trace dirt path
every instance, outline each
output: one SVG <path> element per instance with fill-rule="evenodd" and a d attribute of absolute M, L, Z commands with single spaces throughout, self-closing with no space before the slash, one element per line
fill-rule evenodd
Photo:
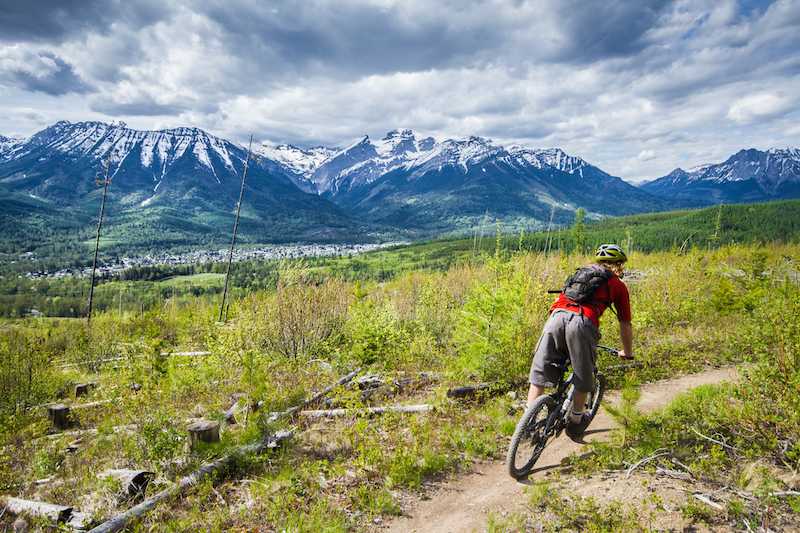
<path fill-rule="evenodd" d="M 400 517 L 389 524 L 388 531 L 401 532 L 468 532 L 485 530 L 488 512 L 513 512 L 521 509 L 526 499 L 524 493 L 525 484 L 513 481 L 508 475 L 503 461 L 478 464 L 473 472 L 443 485 L 432 494 L 429 499 L 418 502 L 413 508 L 406 510 L 406 516 Z M 722 368 L 685 376 L 677 379 L 647 384 L 642 387 L 638 407 L 645 412 L 652 411 L 667 404 L 680 393 L 701 385 L 737 379 L 736 368 Z M 581 450 L 582 445 L 573 442 L 563 434 L 546 448 L 539 460 L 531 479 L 541 478 L 545 473 L 558 467 L 563 459 L 573 453 Z M 610 415 L 601 410 L 596 417 L 585 437 L 586 441 L 605 439 L 615 424 Z M 609 401 L 614 402 L 614 395 L 609 395 Z"/>

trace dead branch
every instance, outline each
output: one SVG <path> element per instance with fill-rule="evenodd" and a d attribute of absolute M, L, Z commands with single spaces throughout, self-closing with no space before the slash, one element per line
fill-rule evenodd
<path fill-rule="evenodd" d="M 142 516 L 151 510 L 159 503 L 178 496 L 208 476 L 221 470 L 233 461 L 236 456 L 247 454 L 258 454 L 270 449 L 276 448 L 283 442 L 291 438 L 292 433 L 288 431 L 283 431 L 274 435 L 270 435 L 258 442 L 239 447 L 213 462 L 204 464 L 197 470 L 191 474 L 182 478 L 178 482 L 156 494 L 124 512 L 104 522 L 91 530 L 90 533 L 110 533 L 120 531 L 126 527 L 133 520 Z"/>
<path fill-rule="evenodd" d="M 421 404 L 417 405 L 404 405 L 362 408 L 358 409 L 341 409 L 313 410 L 301 411 L 299 415 L 308 418 L 325 418 L 343 416 L 353 416 L 364 415 L 381 414 L 393 412 L 402 413 L 423 413 L 433 410 L 433 406 L 429 404 Z"/>
<path fill-rule="evenodd" d="M 738 451 L 736 448 L 726 443 L 712 438 L 702 434 L 697 430 L 693 426 L 690 430 L 700 437 L 706 440 L 716 444 L 733 451 Z"/>
<path fill-rule="evenodd" d="M 706 494 L 696 493 L 692 496 L 698 500 L 715 509 L 719 511 L 724 510 L 724 507 L 710 499 Z"/>
<path fill-rule="evenodd" d="M 658 474 L 667 476 L 676 479 L 687 481 L 692 479 L 692 475 L 688 472 L 683 472 L 675 470 L 657 467 L 655 472 Z"/>
<path fill-rule="evenodd" d="M 626 474 L 626 478 L 630 477 L 634 470 L 656 458 L 664 456 L 669 454 L 670 452 L 666 451 L 662 451 L 662 452 L 652 455 L 641 460 L 634 464 L 627 470 Z"/>
<path fill-rule="evenodd" d="M 523 379 L 518 379 L 511 382 L 504 382 L 500 381 L 492 382 L 486 382 L 473 385 L 468 385 L 460 386 L 448 389 L 447 393 L 447 397 L 455 399 L 471 399 L 476 397 L 479 393 L 484 392 L 491 394 L 501 394 L 511 389 L 522 385 L 528 382 L 527 378 Z"/>
<path fill-rule="evenodd" d="M 274 422 L 282 418 L 293 416 L 296 413 L 306 407 L 318 401 L 335 389 L 337 387 L 345 384 L 351 381 L 362 368 L 357 368 L 357 369 L 340 378 L 336 383 L 327 387 L 315 395 L 299 404 L 289 408 L 284 411 L 272 414 L 269 418 L 269 422 Z"/>

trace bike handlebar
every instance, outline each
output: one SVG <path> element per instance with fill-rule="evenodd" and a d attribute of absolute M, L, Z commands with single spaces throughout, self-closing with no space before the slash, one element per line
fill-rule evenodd
<path fill-rule="evenodd" d="M 618 356 L 620 351 L 614 348 L 598 344 L 597 348 Z M 625 357 L 621 359 L 628 360 L 634 360 L 634 357 Z"/>

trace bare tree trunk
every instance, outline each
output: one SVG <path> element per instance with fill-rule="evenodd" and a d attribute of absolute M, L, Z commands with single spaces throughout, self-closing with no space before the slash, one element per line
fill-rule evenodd
<path fill-rule="evenodd" d="M 249 161 L 251 153 L 252 145 L 253 135 L 251 134 L 241 182 L 240 193 L 237 204 L 235 220 L 232 235 L 232 239 L 228 259 L 223 292 L 222 300 L 219 317 L 220 322 L 227 320 L 226 301 L 228 291 L 230 270 L 231 270 L 232 259 L 240 217 L 240 213 Z"/>
<path fill-rule="evenodd" d="M 90 324 L 93 308 L 93 297 L 96 271 L 101 231 L 103 220 L 106 202 L 108 187 L 110 183 L 109 174 L 110 164 L 110 160 L 106 158 L 104 173 L 103 184 L 104 186 L 100 213 L 98 221 L 96 236 L 96 241 L 91 276 L 88 303 L 87 324 Z"/>

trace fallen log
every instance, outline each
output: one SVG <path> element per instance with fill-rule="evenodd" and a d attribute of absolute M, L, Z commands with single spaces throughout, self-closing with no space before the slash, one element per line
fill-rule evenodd
<path fill-rule="evenodd" d="M 300 411 L 300 416 L 308 418 L 325 418 L 343 416 L 364 415 L 381 414 L 394 412 L 401 413 L 423 413 L 428 412 L 434 409 L 432 405 L 428 404 L 420 404 L 416 405 L 403 405 L 349 409 L 337 408 L 339 409 L 315 410 Z"/>
<path fill-rule="evenodd" d="M 91 435 L 99 433 L 98 428 L 90 428 L 88 429 L 67 431 L 46 435 L 32 440 L 35 441 L 42 439 L 54 440 L 63 437 L 80 437 L 86 435 Z M 138 426 L 134 424 L 130 424 L 128 425 L 116 426 L 112 428 L 112 433 L 118 433 L 124 431 L 130 431 L 135 430 Z"/>
<path fill-rule="evenodd" d="M 258 442 L 240 447 L 213 462 L 204 464 L 197 470 L 191 474 L 180 479 L 177 483 L 145 500 L 124 512 L 106 521 L 92 529 L 89 533 L 110 533 L 123 530 L 133 520 L 142 516 L 151 510 L 159 503 L 177 496 L 196 484 L 203 479 L 227 466 L 239 455 L 253 453 L 257 454 L 269 449 L 277 448 L 280 444 L 291 437 L 292 433 L 288 431 L 283 431 L 274 435 L 270 435 Z"/>
<path fill-rule="evenodd" d="M 267 421 L 274 422 L 282 418 L 289 417 L 300 411 L 304 408 L 318 401 L 328 394 L 337 387 L 346 384 L 354 378 L 361 369 L 357 367 L 357 369 L 340 378 L 336 383 L 327 387 L 310 398 L 300 403 L 281 412 L 271 414 Z"/>
<path fill-rule="evenodd" d="M 448 389 L 447 393 L 447 397 L 455 399 L 463 399 L 474 398 L 480 392 L 488 390 L 496 384 L 492 383 L 481 383 L 476 385 L 469 385 L 456 387 Z"/>
<path fill-rule="evenodd" d="M 528 382 L 527 378 L 508 382 L 497 381 L 495 382 L 485 382 L 473 385 L 467 385 L 451 388 L 446 392 L 447 397 L 454 399 L 473 399 L 482 393 L 489 394 L 501 394 L 515 387 L 520 386 Z"/>
<path fill-rule="evenodd" d="M 17 515 L 21 514 L 39 518 L 44 518 L 54 523 L 62 523 L 69 520 L 73 511 L 73 507 L 23 499 L 9 496 L 0 498 L 6 510 L 12 514 Z"/>

